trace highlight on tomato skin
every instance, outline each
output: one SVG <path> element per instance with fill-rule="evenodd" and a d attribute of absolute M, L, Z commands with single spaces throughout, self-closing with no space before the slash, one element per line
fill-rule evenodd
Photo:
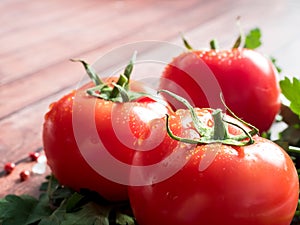
<path fill-rule="evenodd" d="M 173 92 L 186 98 L 197 107 L 209 107 L 216 108 L 215 105 L 220 103 L 218 100 L 218 94 L 221 91 L 229 108 L 231 109 L 241 118 L 257 127 L 261 133 L 268 130 L 271 126 L 280 108 L 280 90 L 278 82 L 278 74 L 274 66 L 270 60 L 255 50 L 239 48 L 234 49 L 220 50 L 216 49 L 206 50 L 191 50 L 174 57 L 172 61 L 167 65 L 161 77 L 160 89 L 165 89 Z M 176 109 L 182 108 L 182 105 L 171 100 L 167 98 Z M 213 90 L 218 93 L 213 97 Z"/>
<path fill-rule="evenodd" d="M 204 144 L 198 144 L 188 151 L 188 155 L 185 166 L 172 176 L 160 182 L 155 182 L 156 177 L 162 172 L 153 171 L 153 174 L 144 174 L 144 179 L 153 179 L 153 184 L 129 187 L 129 196 L 131 205 L 138 224 L 143 225 L 163 225 L 167 224 L 178 225 L 199 225 L 200 221 L 204 224 L 217 225 L 221 224 L 228 225 L 290 225 L 298 203 L 299 187 L 299 182 L 296 169 L 290 157 L 283 149 L 273 142 L 254 134 L 252 144 L 237 146 L 218 143 Z M 169 117 L 169 128 L 177 135 L 183 135 L 185 129 L 193 129 L 190 111 L 181 109 Z M 202 122 L 212 123 L 212 111 L 204 109 L 194 109 Z M 240 134 L 241 130 L 235 126 L 228 125 L 231 134 Z M 213 157 L 205 169 L 200 169 L 201 162 L 207 160 L 213 153 Z M 136 153 L 135 161 L 148 161 Z M 174 153 L 174 148 L 169 148 L 170 154 Z M 170 163 L 167 167 L 175 166 Z M 230 118 L 231 122 L 236 119 Z"/>

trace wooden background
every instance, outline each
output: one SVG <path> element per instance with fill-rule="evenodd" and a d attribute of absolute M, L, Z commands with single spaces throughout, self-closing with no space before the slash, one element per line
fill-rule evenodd
<path fill-rule="evenodd" d="M 208 47 L 209 40 L 216 37 L 223 48 L 231 47 L 238 33 L 236 22 L 237 16 L 241 16 L 241 27 L 246 31 L 258 26 L 262 31 L 263 46 L 260 51 L 276 58 L 283 71 L 283 75 L 300 77 L 300 64 L 298 51 L 300 50 L 300 0 L 255 0 L 251 1 L 219 0 L 215 1 L 197 0 L 148 0 L 144 1 L 138 0 L 46 0 L 42 1 L 34 0 L 0 0 L 0 171 L 6 162 L 16 162 L 23 160 L 12 174 L 8 175 L 0 172 L 0 198 L 9 193 L 19 194 L 24 193 L 37 195 L 40 184 L 48 173 L 41 175 L 36 175 L 24 182 L 19 182 L 19 172 L 26 168 L 30 169 L 33 164 L 27 161 L 28 153 L 42 148 L 41 132 L 43 117 L 47 110 L 50 103 L 58 99 L 76 86 L 81 79 L 84 73 L 81 65 L 70 62 L 69 58 L 80 58 L 92 63 L 113 49 L 122 45 L 139 41 L 151 40 L 166 41 L 170 43 L 181 45 L 180 36 L 181 31 L 196 48 Z"/>

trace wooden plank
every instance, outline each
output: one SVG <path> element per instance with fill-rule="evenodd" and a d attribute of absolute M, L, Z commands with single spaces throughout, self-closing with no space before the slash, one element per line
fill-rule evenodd
<path fill-rule="evenodd" d="M 71 68 L 71 66 L 75 66 L 64 58 L 56 64 L 48 68 L 47 67 L 29 76 L 24 76 L 25 70 L 23 73 L 23 77 L 15 81 L 12 81 L 2 85 L 0 93 L 0 97 L 3 101 L 2 106 L 3 110 L 0 111 L 0 118 L 3 118 L 17 111 L 22 108 L 42 99 L 47 96 L 71 85 L 74 85 L 74 81 L 78 80 L 79 73 Z M 168 33 L 164 31 L 171 26 L 171 22 L 168 20 L 161 21 L 159 26 L 155 27 L 156 33 L 156 39 L 164 40 L 179 35 L 179 30 L 182 30 L 197 26 L 199 22 L 195 20 L 198 16 L 199 9 L 208 10 L 213 8 L 213 4 L 209 4 L 200 7 L 200 8 L 195 7 L 190 9 L 189 19 L 186 19 L 186 15 L 184 14 L 177 15 L 172 21 L 177 24 L 176 28 L 170 29 Z M 130 33 L 117 40 L 112 43 L 108 41 L 107 45 L 94 46 L 93 50 L 99 51 L 99 55 L 108 49 L 110 49 L 123 43 L 129 43 L 135 40 L 144 39 L 153 32 L 153 29 L 145 30 L 135 28 L 135 34 L 138 38 L 132 36 Z M 52 55 L 56 55 L 56 53 L 51 52 L 49 48 L 48 54 Z M 188 20 L 192 21 L 189 26 L 186 25 L 187 21 Z M 22 90 L 22 96 L 17 90 Z M 10 101 L 13 97 L 16 101 Z M 9 65 L 12 65 L 12 62 L 8 62 Z M 151 16 L 151 10 L 148 15 Z M 213 15 L 208 17 L 209 20 Z M 53 40 L 50 44 L 55 42 Z M 64 75 L 61 75 L 63 71 Z"/>
<path fill-rule="evenodd" d="M 39 26 L 35 26 L 9 33 L 3 37 L 3 41 L 0 37 L 0 43 L 5 43 L 8 47 L 17 45 L 18 48 L 6 49 L 1 56 L 0 60 L 3 65 L 1 69 L 2 77 L 2 84 L 22 76 L 33 73 L 47 66 L 50 66 L 60 61 L 90 50 L 102 46 L 112 43 L 116 40 L 119 40 L 129 35 L 133 36 L 133 34 L 142 30 L 149 24 L 154 24 L 159 22 L 168 18 L 168 14 L 173 14 L 173 11 L 179 10 L 175 7 L 168 11 L 157 10 L 157 4 L 151 4 L 151 1 L 146 1 L 142 4 L 138 1 L 133 1 L 133 4 L 124 4 L 124 7 L 116 8 L 107 4 L 108 8 L 104 7 L 92 7 L 88 10 L 84 11 L 75 11 L 69 16 L 61 20 L 55 20 Z M 187 10 L 196 4 L 194 0 L 177 6 L 183 10 Z M 32 43 L 26 41 L 33 39 Z M 23 47 L 19 48 L 21 44 Z"/>
<path fill-rule="evenodd" d="M 15 170 L 10 174 L 0 177 L 0 198 L 2 198 L 6 195 L 9 194 L 16 194 L 18 195 L 26 193 L 26 194 L 31 195 L 38 197 L 40 193 L 39 188 L 44 181 L 46 180 L 45 177 L 50 174 L 50 170 L 48 166 L 44 174 L 35 174 L 31 173 L 30 177 L 25 181 L 21 181 L 20 178 L 20 173 L 25 170 L 27 170 L 31 171 L 32 168 L 35 164 L 35 162 L 26 161 L 16 166 Z"/>

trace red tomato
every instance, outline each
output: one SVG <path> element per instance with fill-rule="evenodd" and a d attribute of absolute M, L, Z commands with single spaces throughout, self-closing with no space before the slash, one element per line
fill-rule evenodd
<path fill-rule="evenodd" d="M 128 199 L 127 186 L 127 174 L 126 170 L 122 170 L 127 164 L 131 165 L 133 152 L 145 148 L 159 148 L 159 142 L 157 146 L 151 145 L 155 142 L 149 139 L 156 135 L 158 126 L 154 127 L 154 121 L 166 118 L 164 113 L 168 113 L 167 107 L 149 98 L 141 98 L 135 101 L 120 103 L 102 99 L 91 96 L 86 93 L 86 88 L 93 86 L 90 84 L 68 94 L 50 106 L 50 110 L 45 116 L 45 120 L 43 128 L 43 141 L 45 153 L 50 167 L 54 175 L 59 181 L 62 184 L 77 190 L 84 188 L 96 191 L 105 198 L 109 200 L 115 201 Z M 108 160 L 104 160 L 105 152 L 112 157 Z M 161 128 L 158 132 L 160 136 L 157 140 L 164 139 L 160 134 Z"/>
<path fill-rule="evenodd" d="M 185 165 L 174 175 L 160 182 L 156 182 L 156 178 L 164 171 L 148 173 L 139 173 L 140 179 L 144 179 L 147 185 L 129 187 L 129 196 L 135 217 L 140 225 L 164 225 L 168 224 L 177 225 L 197 225 L 201 224 L 216 225 L 289 225 L 292 219 L 297 206 L 299 189 L 298 176 L 294 164 L 286 152 L 273 142 L 256 135 L 253 137 L 254 143 L 244 146 L 234 146 L 217 143 L 211 144 L 199 144 L 192 146 L 179 141 L 178 146 L 187 147 Z M 188 131 L 188 138 L 195 139 L 195 128 L 191 121 L 189 111 L 180 109 L 169 120 L 169 126 L 173 133 L 180 133 L 182 137 Z M 214 124 L 210 109 L 196 109 L 200 121 L 210 127 Z M 228 132 L 233 135 L 241 134 L 240 128 L 228 124 Z M 147 158 L 140 157 L 138 151 L 134 161 L 147 163 Z M 175 167 L 177 162 L 172 160 L 164 169 Z M 240 124 L 234 119 L 226 115 L 225 119 Z M 169 148 L 173 155 L 178 149 Z"/>
<path fill-rule="evenodd" d="M 277 78 L 277 72 L 271 61 L 256 51 L 247 49 L 232 49 L 230 50 L 195 50 L 184 53 L 174 58 L 172 62 L 167 66 L 162 76 L 160 88 L 171 91 L 188 99 L 192 100 L 194 106 L 215 108 L 220 107 L 220 102 L 218 98 L 221 90 L 229 108 L 237 115 L 244 120 L 254 125 L 261 131 L 265 131 L 269 129 L 280 107 L 280 91 Z"/>

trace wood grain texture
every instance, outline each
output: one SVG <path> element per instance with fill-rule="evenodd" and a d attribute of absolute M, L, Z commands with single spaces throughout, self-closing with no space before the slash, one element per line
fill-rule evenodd
<path fill-rule="evenodd" d="M 44 115 L 47 111 L 50 103 L 58 99 L 70 90 L 75 88 L 84 75 L 83 66 L 69 61 L 70 58 L 81 58 L 92 63 L 116 47 L 135 42 L 149 40 L 165 41 L 181 46 L 180 31 L 189 39 L 193 46 L 200 48 L 207 47 L 210 39 L 216 37 L 222 47 L 227 48 L 231 46 L 238 32 L 235 22 L 236 16 L 241 16 L 242 27 L 246 30 L 257 26 L 262 29 L 264 45 L 260 50 L 265 53 L 276 57 L 285 74 L 289 75 L 300 76 L 300 66 L 297 58 L 300 47 L 299 31 L 300 19 L 300 3 L 296 0 L 283 0 L 247 1 L 221 0 L 217 1 L 193 0 L 184 1 L 178 0 L 148 0 L 144 1 L 134 0 L 89 0 L 85 1 L 49 0 L 44 1 L 24 0 L 1 0 L 0 5 L 0 144 L 0 168 L 8 161 L 17 161 L 27 156 L 30 152 L 42 147 L 41 133 Z M 35 176 L 22 184 L 18 180 L 18 172 L 23 169 L 32 167 L 32 163 L 22 163 L 14 173 L 7 176 L 0 177 L 0 198 L 9 193 L 21 193 L 38 194 L 38 188 L 45 175 Z"/>

